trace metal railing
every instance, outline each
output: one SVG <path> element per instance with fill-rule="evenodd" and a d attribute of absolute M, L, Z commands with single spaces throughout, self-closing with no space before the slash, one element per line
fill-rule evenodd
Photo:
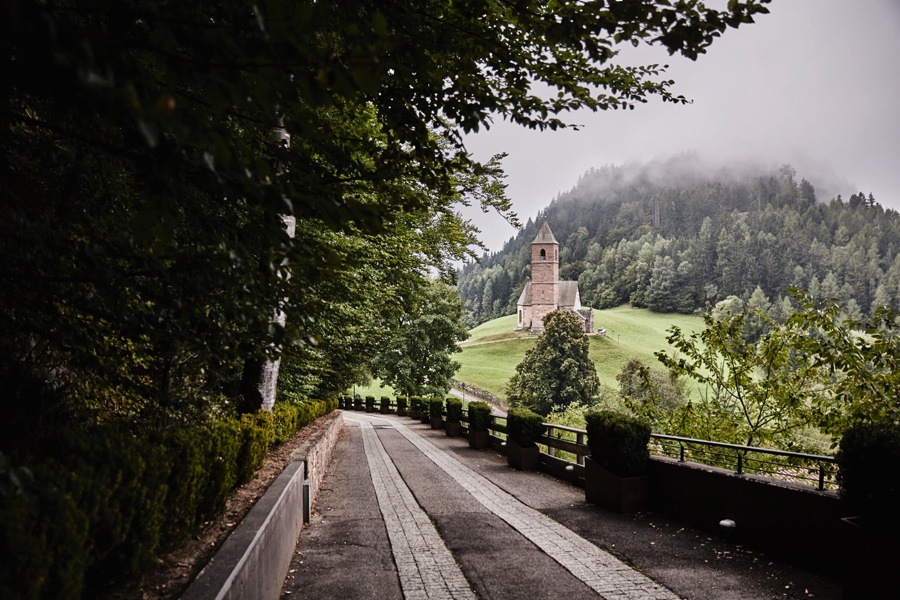
<path fill-rule="evenodd" d="M 777 450 L 660 434 L 652 434 L 651 439 L 651 452 L 661 456 L 675 458 L 681 462 L 692 462 L 727 469 L 733 469 L 736 474 L 755 474 L 775 480 L 810 485 L 819 490 L 834 490 L 838 487 L 836 478 L 837 470 L 835 457 Z"/>

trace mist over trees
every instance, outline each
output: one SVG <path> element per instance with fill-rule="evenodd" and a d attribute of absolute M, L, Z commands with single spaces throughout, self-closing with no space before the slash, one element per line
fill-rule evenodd
<path fill-rule="evenodd" d="M 871 194 L 857 193 L 848 198 L 818 199 L 814 186 L 787 164 L 778 169 L 705 169 L 692 154 L 642 165 L 608 166 L 586 172 L 573 189 L 560 195 L 501 250 L 464 266 L 459 273 L 459 284 L 470 325 L 515 312 L 515 303 L 530 273 L 530 244 L 543 220 L 548 220 L 560 242 L 560 279 L 579 281 L 582 304 L 602 309 L 627 303 L 659 312 L 693 313 L 726 301 L 736 310 L 759 307 L 783 322 L 793 307 L 787 287 L 807 288 L 814 300 L 837 299 L 848 316 L 859 319 L 870 316 L 878 305 L 900 305 L 900 214 L 882 207 Z"/>

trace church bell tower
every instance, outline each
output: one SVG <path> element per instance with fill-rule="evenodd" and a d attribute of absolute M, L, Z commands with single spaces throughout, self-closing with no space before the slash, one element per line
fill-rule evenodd
<path fill-rule="evenodd" d="M 537 333 L 543 333 L 543 319 L 546 314 L 557 309 L 559 302 L 559 245 L 548 225 L 545 221 L 531 246 L 531 266 L 532 272 L 531 281 L 532 303 L 532 332 Z"/>

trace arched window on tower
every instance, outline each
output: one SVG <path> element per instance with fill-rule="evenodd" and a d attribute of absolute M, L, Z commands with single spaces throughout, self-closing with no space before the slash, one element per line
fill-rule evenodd
<path fill-rule="evenodd" d="M 542 260 L 546 260 L 546 251 L 545 249 L 541 249 L 540 252 L 540 259 Z"/>

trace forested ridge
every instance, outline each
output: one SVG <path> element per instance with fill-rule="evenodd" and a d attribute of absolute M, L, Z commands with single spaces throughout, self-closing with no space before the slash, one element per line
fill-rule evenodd
<path fill-rule="evenodd" d="M 570 191 L 560 194 L 499 251 L 465 265 L 459 272 L 459 286 L 471 326 L 515 311 L 517 298 L 530 274 L 530 244 L 546 219 L 560 244 L 560 279 L 578 281 L 583 305 L 601 309 L 627 303 L 659 312 L 695 313 L 728 298 L 744 307 L 761 307 L 780 320 L 793 309 L 787 287 L 807 288 L 814 299 L 838 299 L 849 317 L 868 317 L 877 305 L 900 305 L 900 216 L 895 210 L 883 208 L 871 194 L 857 193 L 849 197 L 817 198 L 815 187 L 787 164 L 777 169 L 705 169 L 694 154 L 641 165 L 611 166 L 588 170 Z"/>

